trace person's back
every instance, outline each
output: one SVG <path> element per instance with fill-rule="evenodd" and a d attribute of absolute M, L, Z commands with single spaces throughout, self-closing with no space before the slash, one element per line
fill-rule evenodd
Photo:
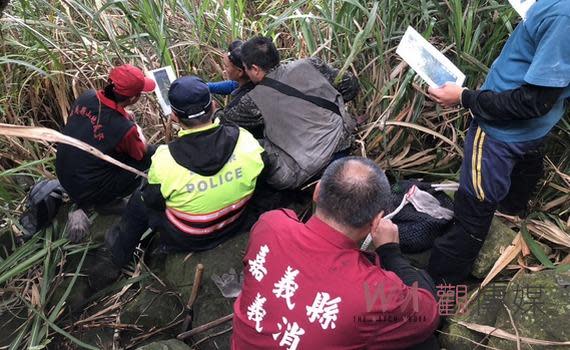
<path fill-rule="evenodd" d="M 352 119 L 347 113 L 340 94 L 318 70 L 306 58 L 279 66 L 269 73 L 262 82 L 249 93 L 262 112 L 265 126 L 265 139 L 267 143 L 265 147 L 269 157 L 276 157 L 289 168 L 291 173 L 283 170 L 272 177 L 272 181 L 278 184 L 290 182 L 292 177 L 297 178 L 292 187 L 298 187 L 321 170 L 331 159 L 334 153 L 341 151 L 341 145 L 351 133 L 353 126 L 347 123 Z M 325 108 L 314 103 L 300 98 L 286 95 L 271 86 L 264 83 L 271 79 L 294 89 L 307 96 L 316 96 L 329 102 L 336 107 L 336 111 Z"/>
<path fill-rule="evenodd" d="M 459 187 L 454 197 L 454 224 L 434 241 L 428 271 L 436 281 L 457 284 L 468 278 L 478 254 L 487 236 L 496 210 L 508 215 L 526 217 L 529 213 L 529 201 L 539 182 L 544 177 L 544 158 L 547 135 L 565 115 L 570 87 L 570 0 L 541 0 L 534 3 L 510 36 L 500 54 L 491 67 L 485 82 L 480 89 L 473 90 L 452 84 L 446 84 L 439 88 L 428 88 L 431 98 L 442 105 L 455 108 L 459 104 L 470 111 L 473 117 L 464 141 L 464 154 L 460 172 Z"/>
<path fill-rule="evenodd" d="M 430 337 L 438 324 L 437 305 L 434 297 L 422 281 L 417 289 L 407 285 L 394 273 L 379 267 L 374 254 L 367 255 L 359 250 L 356 240 L 332 227 L 318 212 L 304 225 L 291 210 L 272 211 L 263 215 L 253 228 L 244 261 L 244 280 L 243 289 L 234 306 L 232 349 L 275 349 L 286 346 L 290 349 L 405 349 Z M 378 249 L 386 249 L 381 252 L 382 267 L 389 268 L 393 260 L 399 258 L 394 244 L 384 244 Z M 360 207 L 355 203 L 345 204 L 355 207 Z"/>
<path fill-rule="evenodd" d="M 129 262 L 140 239 L 148 228 L 159 229 L 162 248 L 175 251 L 199 251 L 212 249 L 235 234 L 242 232 L 242 222 L 245 217 L 244 212 L 256 187 L 257 179 L 264 166 L 261 155 L 263 150 L 256 139 L 247 131 L 236 126 L 221 124 L 212 118 L 216 108 L 206 84 L 198 77 L 186 76 L 175 80 L 170 87 L 168 96 L 173 112 L 170 118 L 181 126 L 177 139 L 167 145 L 160 145 L 153 156 L 148 175 L 148 183 L 132 195 L 120 224 L 114 226 L 109 232 L 106 239 L 115 265 L 122 266 Z"/>
<path fill-rule="evenodd" d="M 85 142 L 102 152 L 120 161 L 124 161 L 124 156 L 116 151 L 116 147 L 124 135 L 134 123 L 103 103 L 98 104 L 97 92 L 93 90 L 88 90 L 79 97 L 72 106 L 68 121 L 63 131 L 64 134 Z M 81 198 L 88 197 L 97 192 L 113 180 L 117 167 L 75 147 L 64 144 L 57 144 L 56 170 L 61 183 L 68 191 L 72 198 Z"/>
<path fill-rule="evenodd" d="M 229 225 L 237 220 L 244 210 L 255 188 L 256 182 L 263 166 L 261 155 L 262 149 L 252 135 L 244 129 L 231 125 L 225 125 L 214 122 L 208 127 L 195 130 L 186 130 L 179 133 L 180 138 L 168 145 L 160 146 L 153 157 L 149 175 L 149 184 L 158 184 L 166 203 L 166 216 L 172 224 L 185 233 L 198 236 L 209 234 Z"/>
<path fill-rule="evenodd" d="M 355 121 L 347 112 L 343 101 L 354 98 L 358 90 L 357 80 L 350 76 L 344 77 L 338 87 L 334 83 L 339 72 L 333 69 L 316 58 L 303 59 L 280 65 L 278 50 L 269 38 L 258 37 L 248 40 L 242 47 L 242 59 L 247 74 L 256 86 L 242 98 L 241 104 L 254 112 L 248 113 L 251 120 L 262 115 L 265 128 L 263 144 L 268 156 L 269 164 L 267 183 L 278 189 L 298 188 L 319 174 L 329 162 L 337 156 L 348 152 Z"/>
<path fill-rule="evenodd" d="M 507 142 L 524 142 L 539 139 L 545 136 L 564 115 L 566 107 L 566 101 L 570 96 L 570 61 L 566 55 L 570 50 L 570 41 L 567 36 L 570 31 L 570 1 L 564 0 L 541 0 L 532 6 L 527 13 L 528 17 L 518 24 L 513 33 L 502 50 L 501 55 L 495 60 L 481 89 L 499 92 L 515 89 L 527 84 L 552 89 L 563 89 L 555 99 L 555 103 L 547 103 L 549 107 L 541 117 L 515 121 L 509 120 L 493 119 L 487 120 L 478 115 L 477 120 L 485 132 L 495 139 Z"/>
<path fill-rule="evenodd" d="M 142 71 L 130 65 L 124 65 L 111 70 L 110 80 L 105 91 L 87 90 L 72 105 L 69 117 L 63 133 L 86 143 L 106 154 L 120 161 L 139 169 L 146 169 L 150 164 L 145 141 L 131 115 L 123 107 L 135 103 L 142 92 L 154 89 L 154 83 L 143 75 Z M 119 197 L 125 196 L 132 192 L 140 182 L 134 175 L 75 147 L 64 144 L 57 144 L 56 171 L 61 184 L 75 202 L 81 206 L 98 205 L 105 204 Z M 107 93 L 112 94 L 117 100 L 110 99 Z M 117 90 L 124 94 L 120 96 Z"/>

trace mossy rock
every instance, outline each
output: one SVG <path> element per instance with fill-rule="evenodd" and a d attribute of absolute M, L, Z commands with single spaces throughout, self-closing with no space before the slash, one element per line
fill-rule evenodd
<path fill-rule="evenodd" d="M 486 277 L 504 249 L 510 245 L 517 234 L 512 230 L 499 219 L 494 217 L 489 232 L 476 260 L 474 264 L 472 272 L 473 276 L 482 279 Z"/>
<path fill-rule="evenodd" d="M 100 349 L 113 349 L 113 342 L 115 330 L 111 328 L 91 328 L 79 334 L 73 334 L 77 337 L 84 343 L 92 345 Z"/>
<path fill-rule="evenodd" d="M 91 234 L 91 240 L 94 242 L 104 242 L 105 235 L 111 227 L 120 221 L 120 216 L 114 215 L 103 215 L 97 214 L 96 218 L 94 219 L 92 224 L 90 228 Z"/>
<path fill-rule="evenodd" d="M 551 270 L 521 275 L 510 284 L 505 297 L 505 305 L 510 311 L 515 325 L 520 336 L 536 339 L 561 342 L 570 340 L 570 328 L 568 323 L 570 314 L 570 272 L 559 272 Z M 495 326 L 514 335 L 516 332 L 506 309 L 502 308 L 499 312 Z M 509 341 L 492 336 L 488 345 L 506 350 L 517 349 L 516 341 Z M 521 350 L 545 350 L 555 348 L 551 346 L 529 345 L 521 342 Z M 570 346 L 556 346 L 555 349 L 570 349 Z"/>
<path fill-rule="evenodd" d="M 147 285 L 143 285 L 139 294 L 122 309 L 120 318 L 122 323 L 135 325 L 145 330 L 149 330 L 159 328 L 163 328 L 177 320 L 183 314 L 184 308 L 184 304 L 180 298 L 178 292 L 163 286 L 156 282 Z M 172 335 L 177 335 L 173 329 Z"/>
<path fill-rule="evenodd" d="M 233 309 L 234 298 L 225 298 L 211 279 L 212 275 L 221 275 L 230 271 L 233 267 L 239 275 L 243 268 L 242 258 L 247 246 L 249 233 L 240 233 L 210 251 L 187 253 L 176 253 L 160 256 L 152 256 L 149 265 L 152 271 L 162 280 L 175 290 L 181 293 L 183 302 L 186 303 L 190 295 L 194 278 L 196 266 L 200 263 L 205 267 L 197 299 L 194 305 L 194 314 L 193 327 L 207 323 L 232 313 Z M 229 349 L 231 333 L 229 332 L 214 338 L 207 342 L 200 344 L 199 349 Z M 194 337 L 195 341 L 228 328 L 232 324 L 227 323 Z M 184 331 L 178 327 L 177 331 Z"/>
<path fill-rule="evenodd" d="M 19 328 L 28 320 L 28 309 L 26 305 L 22 303 L 19 304 L 9 304 L 9 309 L 4 306 L 0 310 L 0 324 L 2 325 L 0 328 L 0 347 L 9 347 L 19 333 Z M 12 299 L 13 294 L 6 292 L 3 296 L 2 301 L 5 302 L 10 299 Z"/>
<path fill-rule="evenodd" d="M 101 258 L 102 250 L 98 248 L 93 248 L 86 255 L 80 274 L 76 280 L 72 291 L 68 297 L 66 304 L 68 308 L 72 313 L 81 312 L 87 300 L 95 293 L 100 291 L 92 288 L 88 280 L 89 268 L 95 265 Z M 98 215 L 93 221 L 91 228 L 91 238 L 92 246 L 100 245 L 104 240 L 105 233 L 121 218 L 118 216 L 102 216 Z M 77 265 L 81 262 L 82 253 L 72 254 L 67 256 L 64 271 L 67 274 L 63 278 L 62 282 L 55 288 L 53 300 L 58 301 L 64 293 L 72 279 L 71 275 L 75 273 Z M 67 218 L 69 206 L 65 206 L 57 215 Z"/>
<path fill-rule="evenodd" d="M 496 300 L 493 293 L 480 292 L 463 314 L 455 315 L 446 320 L 442 330 L 446 334 L 440 334 L 439 339 L 442 348 L 457 350 L 468 350 L 473 349 L 477 345 L 473 342 L 485 344 L 485 335 L 470 330 L 456 322 L 460 321 L 485 325 L 495 325 L 498 310 L 500 306 L 500 300 Z M 496 288 L 502 290 L 506 290 L 507 283 L 491 283 L 487 288 Z M 471 298 L 473 292 L 471 292 L 468 297 Z"/>
<path fill-rule="evenodd" d="M 170 339 L 172 340 L 160 341 L 154 342 L 138 348 L 135 350 L 190 350 L 191 348 L 183 342 L 175 339 Z"/>

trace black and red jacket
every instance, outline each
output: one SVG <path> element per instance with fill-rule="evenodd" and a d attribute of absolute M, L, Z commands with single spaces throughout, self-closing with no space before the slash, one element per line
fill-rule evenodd
<path fill-rule="evenodd" d="M 113 101 L 105 97 L 102 91 L 88 90 L 77 99 L 72 106 L 68 120 L 63 132 L 64 134 L 85 142 L 102 152 L 120 161 L 126 162 L 142 159 L 145 151 L 144 141 L 138 136 L 137 126 L 130 115 Z M 76 203 L 83 203 L 88 202 L 100 191 L 108 187 L 118 172 L 123 170 L 109 163 L 95 157 L 75 147 L 64 144 L 57 144 L 56 170 L 59 181 Z"/>

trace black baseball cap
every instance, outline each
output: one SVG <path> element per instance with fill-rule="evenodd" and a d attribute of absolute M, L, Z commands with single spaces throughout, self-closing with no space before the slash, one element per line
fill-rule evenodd
<path fill-rule="evenodd" d="M 172 83 L 169 90 L 168 97 L 172 109 L 179 117 L 188 119 L 195 118 L 202 116 L 210 111 L 212 103 L 209 89 L 206 83 L 201 79 L 195 76 L 186 76 L 179 78 Z"/>

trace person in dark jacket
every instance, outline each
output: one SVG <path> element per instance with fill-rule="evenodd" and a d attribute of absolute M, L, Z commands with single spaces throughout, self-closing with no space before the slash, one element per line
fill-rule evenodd
<path fill-rule="evenodd" d="M 145 77 L 141 70 L 128 64 L 114 68 L 110 73 L 108 83 L 103 90 L 89 90 L 84 93 L 73 103 L 67 123 L 63 131 L 64 134 L 85 142 L 102 152 L 124 163 L 140 170 L 146 170 L 150 165 L 150 156 L 146 142 L 141 129 L 136 123 L 133 115 L 124 108 L 136 103 L 144 92 L 154 91 L 155 81 Z M 125 197 L 132 193 L 141 182 L 141 178 L 134 174 L 93 156 L 77 148 L 64 144 L 58 144 L 56 158 L 56 173 L 61 184 L 71 198 L 80 208 L 103 207 L 117 199 Z"/>
<path fill-rule="evenodd" d="M 488 233 L 495 210 L 508 214 L 524 216 L 531 196 L 538 181 L 543 176 L 543 145 L 549 132 L 565 114 L 570 91 L 570 2 L 558 0 L 540 0 L 530 7 L 526 19 L 519 23 L 491 68 L 484 84 L 480 90 L 470 90 L 451 84 L 435 89 L 428 89 L 432 99 L 445 106 L 462 106 L 470 110 L 473 118 L 466 137 L 464 157 L 460 172 L 460 186 L 455 198 L 455 223 L 450 231 L 436 239 L 428 270 L 436 280 L 448 283 L 458 283 L 467 277 Z"/>
<path fill-rule="evenodd" d="M 338 70 L 331 67 L 315 57 L 298 60 L 282 65 L 277 49 L 270 38 L 256 37 L 243 44 L 241 48 L 241 56 L 245 71 L 255 86 L 252 90 L 244 94 L 233 108 L 220 111 L 216 116 L 224 120 L 233 122 L 245 128 L 264 127 L 263 143 L 268 159 L 267 183 L 277 189 L 295 189 L 301 187 L 320 173 L 331 160 L 342 154 L 348 153 L 353 137 L 352 133 L 356 124 L 354 119 L 347 111 L 344 103 L 352 100 L 356 97 L 359 87 L 357 79 L 350 73 L 346 73 L 337 84 Z"/>

